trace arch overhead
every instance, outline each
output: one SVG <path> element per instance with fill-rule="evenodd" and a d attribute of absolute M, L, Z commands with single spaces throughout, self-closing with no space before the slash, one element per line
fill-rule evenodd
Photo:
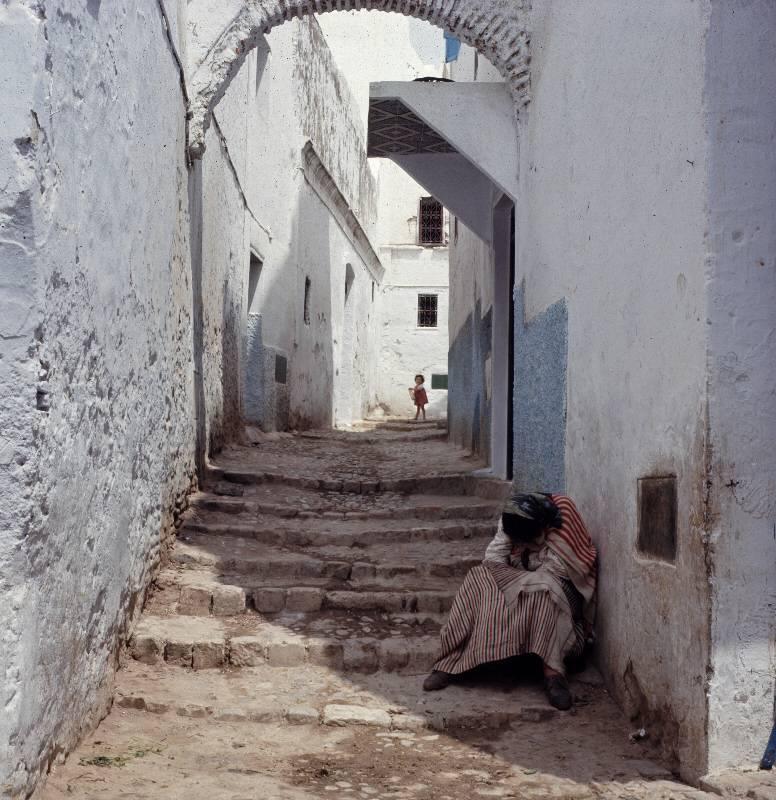
<path fill-rule="evenodd" d="M 480 52 L 496 66 L 509 84 L 518 108 L 528 103 L 529 67 L 527 21 L 530 0 L 237 0 L 223 5 L 232 16 L 223 27 L 211 19 L 204 25 L 196 18 L 189 20 L 193 64 L 189 132 L 189 153 L 193 160 L 202 156 L 210 114 L 249 52 L 256 47 L 261 37 L 275 27 L 294 18 L 335 11 L 372 10 L 398 13 L 424 20 L 452 34 Z M 214 32 L 207 41 L 201 41 L 202 30 Z"/>

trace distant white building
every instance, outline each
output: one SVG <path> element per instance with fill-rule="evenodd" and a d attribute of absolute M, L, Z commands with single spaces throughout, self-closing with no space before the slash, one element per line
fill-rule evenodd
<path fill-rule="evenodd" d="M 415 412 L 407 390 L 417 373 L 424 374 L 429 398 L 428 414 L 439 418 L 447 415 L 448 301 L 449 269 L 448 247 L 449 221 L 445 208 L 401 168 L 387 158 L 372 158 L 369 163 L 378 182 L 375 245 L 385 272 L 380 291 L 379 353 L 373 404 L 390 414 L 411 415 Z M 445 43 L 440 30 L 412 17 L 351 13 L 321 15 L 320 22 L 335 61 L 346 78 L 367 129 L 370 83 L 378 81 L 405 81 L 425 77 L 442 77 Z"/>
<path fill-rule="evenodd" d="M 449 263 L 447 214 L 440 202 L 429 195 L 392 162 L 386 162 L 380 169 L 378 228 L 380 258 L 386 270 L 383 286 L 380 339 L 380 366 L 376 391 L 379 403 L 391 414 L 404 414 L 414 410 L 406 388 L 413 384 L 415 373 L 423 373 L 429 400 L 427 413 L 436 417 L 447 415 L 448 311 Z"/>

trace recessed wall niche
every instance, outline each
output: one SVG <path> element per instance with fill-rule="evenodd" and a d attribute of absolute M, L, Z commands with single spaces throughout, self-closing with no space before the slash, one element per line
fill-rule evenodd
<path fill-rule="evenodd" d="M 676 476 L 641 477 L 638 481 L 638 530 L 637 547 L 639 552 L 649 557 L 672 563 L 676 560 L 677 544 L 677 481 Z"/>

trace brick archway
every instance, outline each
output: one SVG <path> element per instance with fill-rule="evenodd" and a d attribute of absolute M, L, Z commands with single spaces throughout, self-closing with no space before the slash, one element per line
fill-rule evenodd
<path fill-rule="evenodd" d="M 333 11 L 374 10 L 398 13 L 419 18 L 453 34 L 483 54 L 501 71 L 510 86 L 518 108 L 528 103 L 529 81 L 528 36 L 526 26 L 528 0 L 243 0 L 240 10 L 224 27 L 203 24 L 204 29 L 218 31 L 210 41 L 198 42 L 191 52 L 204 54 L 195 64 L 191 78 L 191 95 L 189 133 L 189 152 L 193 160 L 202 156 L 211 111 L 222 95 L 248 53 L 256 46 L 260 36 L 286 21 L 296 18 Z M 192 38 L 198 37 L 199 20 L 191 20 Z"/>

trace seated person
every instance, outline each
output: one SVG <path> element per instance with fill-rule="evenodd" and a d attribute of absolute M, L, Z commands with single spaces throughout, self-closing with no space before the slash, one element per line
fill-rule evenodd
<path fill-rule="evenodd" d="M 564 672 L 564 660 L 582 654 L 587 637 L 591 635 L 595 608 L 597 552 L 573 501 L 564 495 L 532 493 L 516 495 L 505 504 L 497 533 L 487 549 L 483 563 L 469 571 L 454 601 L 448 621 L 442 630 L 440 656 L 423 685 L 426 691 L 444 689 L 452 677 L 482 664 L 525 654 L 534 654 L 542 660 L 546 691 L 550 704 L 565 711 L 573 704 Z"/>

